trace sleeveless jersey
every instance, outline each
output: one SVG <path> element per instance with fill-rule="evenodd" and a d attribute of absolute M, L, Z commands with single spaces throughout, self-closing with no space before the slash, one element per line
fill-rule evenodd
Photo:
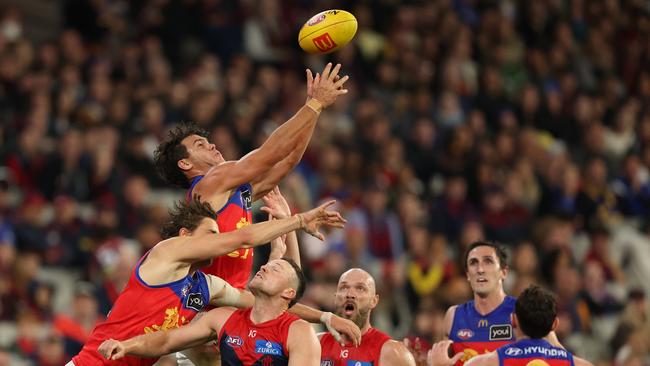
<path fill-rule="evenodd" d="M 457 306 L 456 309 L 449 337 L 453 342 L 452 346 L 454 354 L 461 352 L 466 353 L 455 366 L 460 366 L 469 359 L 480 354 L 491 352 L 504 345 L 514 342 L 515 338 L 511 322 L 511 314 L 514 313 L 516 298 L 507 295 L 504 300 L 498 307 L 488 314 L 484 316 L 477 312 L 473 300 Z"/>
<path fill-rule="evenodd" d="M 222 366 L 284 366 L 288 365 L 289 356 L 286 344 L 290 325 L 299 318 L 294 315 L 285 312 L 277 318 L 256 325 L 249 319 L 252 308 L 235 311 L 228 319 L 220 331 L 218 342 Z"/>
<path fill-rule="evenodd" d="M 391 339 L 388 335 L 374 328 L 369 328 L 369 330 L 363 334 L 360 345 L 356 347 L 352 345 L 341 346 L 330 333 L 324 333 L 320 340 L 321 346 L 321 366 L 378 366 L 381 350 L 384 344 Z M 391 366 L 389 365 L 380 365 L 383 366 Z"/>
<path fill-rule="evenodd" d="M 98 353 L 97 349 L 102 342 L 111 338 L 118 340 L 125 340 L 138 335 L 159 331 L 164 331 L 184 325 L 190 322 L 195 316 L 209 301 L 209 288 L 204 274 L 199 271 L 171 283 L 160 285 L 149 285 L 139 276 L 139 267 L 148 254 L 144 255 L 137 264 L 125 288 L 116 301 L 105 322 L 95 327 L 80 353 L 72 359 L 75 366 L 98 365 L 131 365 L 144 366 L 153 365 L 159 358 L 141 358 L 128 356 L 116 361 L 108 361 Z"/>
<path fill-rule="evenodd" d="M 525 339 L 502 347 L 496 350 L 499 358 L 499 366 L 574 366 L 573 356 L 571 353 L 561 348 L 555 347 L 543 339 Z"/>
<path fill-rule="evenodd" d="M 204 273 L 214 275 L 223 279 L 235 288 L 244 289 L 252 272 L 253 256 L 254 248 L 248 248 L 246 249 L 238 249 L 232 252 L 222 256 L 214 258 L 211 264 L 202 269 Z M 217 213 L 216 221 L 220 232 L 229 232 L 251 224 L 252 222 L 252 212 L 251 214 L 253 194 L 251 185 L 247 183 L 239 186 L 232 194 L 226 203 Z M 194 187 L 199 183 L 204 176 L 198 176 L 193 179 L 187 194 L 187 200 L 191 199 Z"/>

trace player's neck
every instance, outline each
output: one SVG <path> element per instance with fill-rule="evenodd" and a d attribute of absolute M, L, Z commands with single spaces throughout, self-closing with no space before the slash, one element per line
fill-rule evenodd
<path fill-rule="evenodd" d="M 360 328 L 362 336 L 364 334 L 372 328 L 370 324 L 369 320 L 369 318 L 361 328 Z"/>
<path fill-rule="evenodd" d="M 275 298 L 259 296 L 256 296 L 254 305 L 252 309 L 250 317 L 252 322 L 256 324 L 262 323 L 279 317 L 282 313 L 286 311 L 287 307 L 286 301 L 280 297 Z"/>
<path fill-rule="evenodd" d="M 480 314 L 485 315 L 491 312 L 497 308 L 505 299 L 506 295 L 502 288 L 497 291 L 491 293 L 484 297 L 477 295 L 474 296 L 474 305 L 476 309 Z"/>

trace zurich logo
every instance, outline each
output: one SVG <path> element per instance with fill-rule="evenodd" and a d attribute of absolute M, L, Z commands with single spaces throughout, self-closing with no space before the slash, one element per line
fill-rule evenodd
<path fill-rule="evenodd" d="M 512 348 L 508 348 L 505 352 L 506 355 L 511 356 L 518 356 L 524 353 L 523 352 L 521 349 L 514 347 L 510 347 Z"/>

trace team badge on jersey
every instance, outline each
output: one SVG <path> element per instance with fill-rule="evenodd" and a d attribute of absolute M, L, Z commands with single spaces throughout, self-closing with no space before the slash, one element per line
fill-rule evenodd
<path fill-rule="evenodd" d="M 244 342 L 243 342 L 242 338 L 241 338 L 237 336 L 229 336 L 226 338 L 226 342 L 230 347 L 235 348 L 237 348 L 242 346 Z"/>
<path fill-rule="evenodd" d="M 490 326 L 490 331 L 489 340 L 508 340 L 512 339 L 512 326 L 509 324 L 503 324 L 499 325 L 494 325 Z"/>
<path fill-rule="evenodd" d="M 282 347 L 279 343 L 273 342 L 266 340 L 256 340 L 255 347 L 255 353 L 262 354 L 279 356 L 283 356 Z"/>
<path fill-rule="evenodd" d="M 472 330 L 468 329 L 462 329 L 457 332 L 457 336 L 461 339 L 463 340 L 467 340 L 473 337 L 474 336 L 474 332 Z"/>

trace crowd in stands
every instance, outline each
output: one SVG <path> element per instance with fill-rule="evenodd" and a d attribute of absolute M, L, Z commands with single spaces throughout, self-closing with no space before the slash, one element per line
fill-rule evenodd
<path fill-rule="evenodd" d="M 504 244 L 510 252 L 510 271 L 505 286 L 515 296 L 530 283 L 544 284 L 559 296 L 559 338 L 568 349 L 598 365 L 650 365 L 650 73 L 650 3 L 642 0 L 502 0 L 373 1 L 285 0 L 101 0 L 61 1 L 62 29 L 45 42 L 25 37 L 27 24 L 17 7 L 0 7 L 0 365 L 63 365 L 78 351 L 94 325 L 107 314 L 139 257 L 161 239 L 159 231 L 173 200 L 182 198 L 183 191 L 166 185 L 154 171 L 153 150 L 175 123 L 190 120 L 210 132 L 210 138 L 227 159 L 237 159 L 257 146 L 306 102 L 305 67 L 319 72 L 327 61 L 341 62 L 350 92 L 323 112 L 301 164 L 279 187 L 297 212 L 332 197 L 348 222 L 346 229 L 328 232 L 324 243 L 301 235 L 301 250 L 309 284 L 304 303 L 329 310 L 338 275 L 351 266 L 361 266 L 375 275 L 381 300 L 372 323 L 395 338 L 418 337 L 430 343 L 445 337 L 442 319 L 448 306 L 469 300 L 472 295 L 462 267 L 462 252 L 471 241 L 484 238 Z M 297 47 L 298 28 L 312 15 L 329 8 L 345 8 L 357 16 L 359 27 L 353 43 L 330 56 L 309 56 Z M 266 251 L 256 251 L 258 265 L 264 261 Z"/>

